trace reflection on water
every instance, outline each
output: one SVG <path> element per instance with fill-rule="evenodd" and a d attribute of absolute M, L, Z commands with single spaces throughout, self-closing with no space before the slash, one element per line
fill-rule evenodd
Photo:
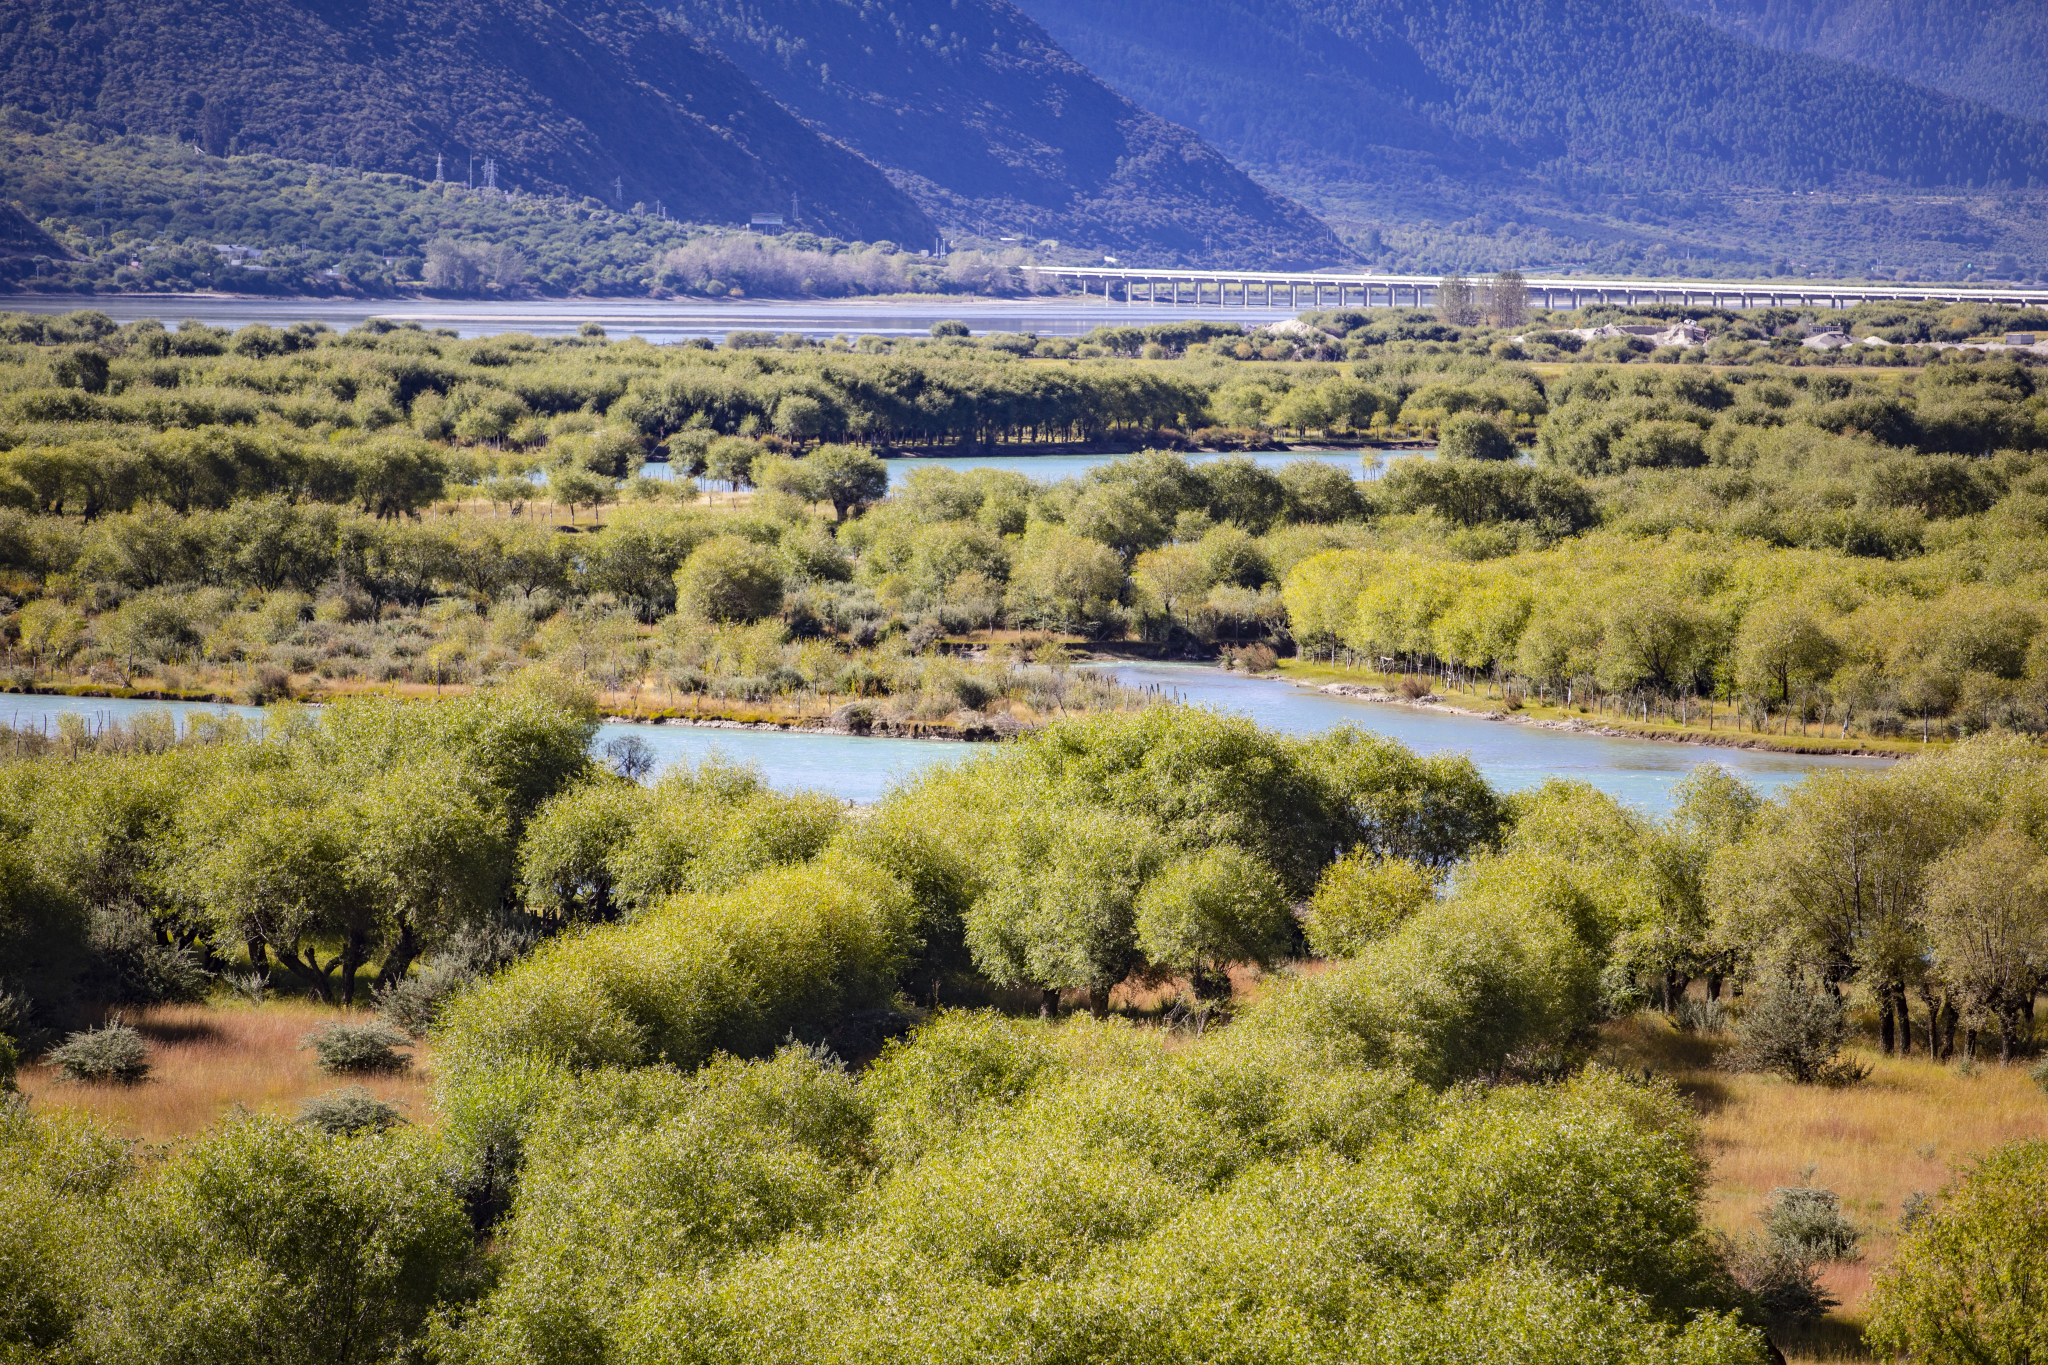
<path fill-rule="evenodd" d="M 1046 336 L 1080 336 L 1100 324 L 1137 325 L 1194 318 L 1255 324 L 1294 317 L 1295 310 L 1105 304 L 1100 301 L 922 298 L 903 300 L 545 300 L 502 302 L 423 300 L 282 299 L 177 295 L 169 296 L 37 296 L 9 299 L 8 309 L 60 314 L 83 308 L 101 310 L 121 323 L 152 317 L 172 323 L 189 317 L 213 326 L 235 328 L 259 322 L 276 327 L 312 320 L 343 330 L 374 316 L 452 329 L 465 338 L 519 331 L 540 336 L 570 335 L 584 322 L 601 323 L 613 339 L 636 335 L 659 345 L 699 337 L 721 340 L 730 332 L 753 330 L 827 337 L 834 335 L 923 336 L 939 320 L 964 320 L 974 332 L 1031 332 Z"/>
<path fill-rule="evenodd" d="M 1249 678 L 1201 665 L 1127 664 L 1106 669 L 1130 686 L 1153 686 L 1182 701 L 1247 714 L 1266 727 L 1291 733 L 1319 733 L 1346 723 L 1393 738 L 1422 753 L 1467 752 L 1488 781 L 1505 791 L 1521 790 L 1555 776 L 1585 782 L 1654 816 L 1669 811 L 1674 786 L 1699 762 L 1715 762 L 1768 794 L 1822 767 L 1881 770 L 1890 760 L 1784 754 L 1600 737 L 1345 699 L 1278 681 Z M 982 751 L 979 745 L 824 734 L 677 726 L 611 724 L 601 727 L 598 743 L 633 734 L 649 745 L 661 767 L 699 761 L 715 752 L 759 767 L 768 783 L 783 790 L 816 789 L 846 800 L 872 803 L 897 782 L 937 764 L 959 763 Z M 10 695 L 0 698 L 0 719 L 17 728 L 56 730 L 56 717 L 70 712 L 100 723 L 146 711 L 225 713 L 261 720 L 259 709 L 104 699 Z"/>

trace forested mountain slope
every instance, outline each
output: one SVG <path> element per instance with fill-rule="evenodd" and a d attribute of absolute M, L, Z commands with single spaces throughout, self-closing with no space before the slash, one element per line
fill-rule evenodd
<path fill-rule="evenodd" d="M 672 0 L 669 12 L 704 35 L 776 99 L 889 170 L 936 219 L 965 235 L 1034 237 L 1137 253 L 1152 259 L 1225 260 L 1241 265 L 1326 263 L 1347 253 L 1326 227 L 1299 206 L 1265 189 L 1203 140 L 1110 90 L 1007 0 L 898 0 L 886 9 L 868 0 Z"/>
<path fill-rule="evenodd" d="M 1434 220 L 1481 214 L 1529 219 L 1561 213 L 1602 220 L 1550 224 L 1580 240 L 1628 236 L 1646 213 L 1666 227 L 1698 215 L 1702 202 L 1655 203 L 1744 185 L 1770 194 L 2048 185 L 2048 127 L 1839 62 L 1762 48 L 1649 0 L 1140 0 L 1108 6 L 1073 0 L 1022 0 L 1022 6 L 1092 70 L 1151 110 L 1195 128 L 1249 168 L 1322 210 L 1369 221 Z M 1672 253 L 1756 250 L 1769 228 L 1749 228 L 1718 243 L 1710 232 Z M 1884 236 L 1817 224 L 1784 240 Z M 1896 234 L 1905 241 L 1934 230 L 1912 226 Z"/>
<path fill-rule="evenodd" d="M 1815 54 L 1859 63 L 1965 98 L 1977 100 L 2029 118 L 2048 119 L 2048 11 L 2035 0 L 1667 0 L 1673 9 L 1697 16 L 1736 35 L 1778 49 Z"/>
<path fill-rule="evenodd" d="M 254 0 L 52 0 L 0 10 L 0 101 L 51 120 L 181 137 L 217 155 L 245 150 L 432 177 L 440 154 L 457 181 L 493 158 L 498 186 L 564 190 L 599 198 L 607 207 L 660 204 L 672 216 L 727 223 L 804 197 L 807 221 L 842 236 L 923 241 L 934 234 L 930 220 L 874 167 L 817 134 L 761 93 L 737 68 L 691 36 L 629 0 L 313 0 L 258 3 Z"/>

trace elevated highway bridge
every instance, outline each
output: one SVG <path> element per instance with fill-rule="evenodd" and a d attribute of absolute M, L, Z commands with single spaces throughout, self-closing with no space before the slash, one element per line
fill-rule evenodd
<path fill-rule="evenodd" d="M 1332 273 L 1133 269 L 1113 266 L 1066 267 L 1038 266 L 1027 271 L 1040 279 L 1074 282 L 1084 294 L 1100 294 L 1106 303 L 1296 311 L 1308 308 L 1434 306 L 1440 281 L 1434 277 Z M 1852 285 L 1786 279 L 1761 283 L 1533 276 L 1524 279 L 1530 305 L 1550 309 L 1571 309 L 1600 304 L 1674 303 L 1699 308 L 1811 307 L 1840 309 L 1871 301 L 1988 303 L 2012 306 L 2048 306 L 2048 287 L 2015 288 L 1951 287 L 1872 283 Z"/>

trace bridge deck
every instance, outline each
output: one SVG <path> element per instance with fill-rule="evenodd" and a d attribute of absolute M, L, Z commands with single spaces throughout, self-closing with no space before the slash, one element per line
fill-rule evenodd
<path fill-rule="evenodd" d="M 1077 281 L 1087 293 L 1099 285 L 1106 302 L 1119 292 L 1126 302 L 1198 306 L 1287 308 L 1365 306 L 1432 306 L 1440 281 L 1434 277 L 1316 272 L 1214 271 L 1041 266 L 1028 268 L 1037 277 Z M 1996 303 L 2011 306 L 2048 305 L 2048 288 L 1983 288 L 1873 284 L 1851 285 L 1805 281 L 1752 282 L 1602 279 L 1540 276 L 1524 279 L 1530 303 L 1547 308 L 1575 308 L 1597 303 L 1679 302 L 1688 306 L 1736 308 L 1786 306 L 1842 308 L 1869 301 Z"/>

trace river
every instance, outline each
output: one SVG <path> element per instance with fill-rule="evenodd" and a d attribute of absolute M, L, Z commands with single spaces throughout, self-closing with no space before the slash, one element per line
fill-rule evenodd
<path fill-rule="evenodd" d="M 923 336 L 940 320 L 964 321 L 974 333 L 1029 332 L 1044 336 L 1080 336 L 1100 325 L 1140 325 L 1189 318 L 1256 325 L 1295 317 L 1297 309 L 1195 308 L 1075 299 L 1016 300 L 958 297 L 826 300 L 547 300 L 484 302 L 408 299 L 370 300 L 201 295 L 63 296 L 14 296 L 0 302 L 5 310 L 50 313 L 94 308 L 123 323 L 152 317 L 171 323 L 189 318 L 218 327 L 236 328 L 258 322 L 277 327 L 300 321 L 318 321 L 343 331 L 373 317 L 451 328 L 466 338 L 518 331 L 539 336 L 570 335 L 586 322 L 597 322 L 615 339 L 633 336 L 661 345 L 702 337 L 720 342 L 732 331 L 794 333 L 820 338 L 838 335 Z"/>
<path fill-rule="evenodd" d="M 1421 753 L 1467 752 L 1489 782 L 1506 791 L 1525 789 L 1553 776 L 1582 780 L 1647 813 L 1660 816 L 1671 808 L 1673 787 L 1699 762 L 1716 762 L 1768 795 L 1823 766 L 1880 771 L 1890 760 L 1784 754 L 1609 738 L 1341 698 L 1284 682 L 1246 677 L 1203 665 L 1127 664 L 1108 669 L 1129 686 L 1155 686 L 1186 702 L 1249 715 L 1267 728 L 1307 735 L 1348 723 L 1396 739 Z M 983 751 L 979 745 L 824 734 L 667 725 L 609 724 L 601 728 L 598 743 L 633 735 L 648 744 L 661 768 L 717 754 L 757 766 L 771 785 L 784 790 L 814 789 L 854 802 L 873 802 L 897 782 L 936 764 L 962 762 Z M 0 723 L 54 731 L 59 714 L 79 714 L 91 720 L 126 719 L 140 712 L 170 710 L 182 720 L 194 712 L 236 714 L 260 725 L 259 709 L 90 698 L 0 695 Z"/>

